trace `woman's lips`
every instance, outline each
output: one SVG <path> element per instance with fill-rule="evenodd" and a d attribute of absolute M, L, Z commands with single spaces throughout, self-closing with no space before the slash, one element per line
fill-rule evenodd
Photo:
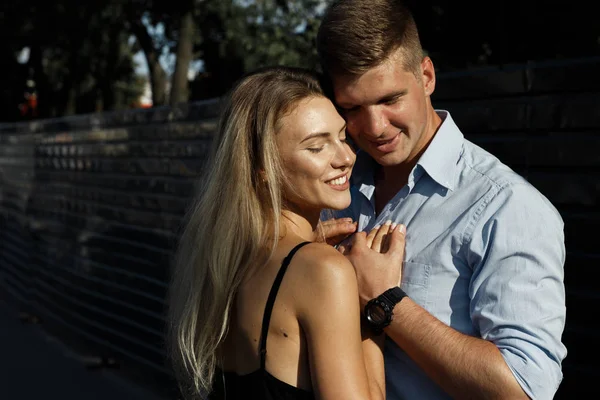
<path fill-rule="evenodd" d="M 347 174 L 337 178 L 324 182 L 327 184 L 333 189 L 342 191 L 348 189 L 350 184 L 349 181 L 348 176 Z"/>

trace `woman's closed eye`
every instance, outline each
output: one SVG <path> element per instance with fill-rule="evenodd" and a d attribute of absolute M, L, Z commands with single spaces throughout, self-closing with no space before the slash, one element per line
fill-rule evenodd
<path fill-rule="evenodd" d="M 307 150 L 313 153 L 317 153 L 321 152 L 324 148 L 324 146 L 315 146 L 307 148 Z M 346 144 L 351 146 L 352 147 L 353 146 L 349 138 L 348 137 L 344 137 L 339 139 L 342 144 Z"/>

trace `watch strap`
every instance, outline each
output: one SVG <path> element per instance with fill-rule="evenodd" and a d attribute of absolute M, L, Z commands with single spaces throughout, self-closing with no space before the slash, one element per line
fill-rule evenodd
<path fill-rule="evenodd" d="M 392 308 L 398 303 L 405 297 L 407 297 L 407 294 L 399 287 L 394 287 L 385 291 L 380 297 L 380 298 L 385 299 L 386 303 Z"/>

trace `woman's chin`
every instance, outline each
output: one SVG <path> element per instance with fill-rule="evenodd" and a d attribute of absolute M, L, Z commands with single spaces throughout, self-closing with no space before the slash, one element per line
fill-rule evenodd
<path fill-rule="evenodd" d="M 349 195 L 347 201 L 343 201 L 333 202 L 330 204 L 325 206 L 325 208 L 338 211 L 343 210 L 349 207 L 351 203 L 351 200 Z"/>

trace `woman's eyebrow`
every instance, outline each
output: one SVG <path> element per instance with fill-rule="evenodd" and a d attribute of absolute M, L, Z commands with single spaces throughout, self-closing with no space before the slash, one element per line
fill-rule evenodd
<path fill-rule="evenodd" d="M 315 132 L 317 133 L 313 133 L 304 138 L 300 143 L 302 143 L 308 140 L 318 137 L 327 137 L 332 135 L 328 132 Z"/>

